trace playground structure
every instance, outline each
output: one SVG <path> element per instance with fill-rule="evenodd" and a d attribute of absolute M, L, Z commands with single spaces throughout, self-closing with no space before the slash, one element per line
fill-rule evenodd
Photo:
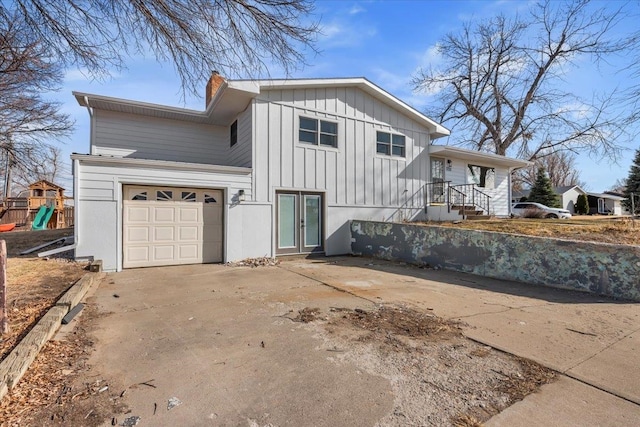
<path fill-rule="evenodd" d="M 70 227 L 73 223 L 73 207 L 65 207 L 64 188 L 45 180 L 41 180 L 29 185 L 28 197 L 12 197 L 4 199 L 2 209 L 0 212 L 0 224 L 6 224 L 15 223 L 19 226 L 25 226 L 35 230 L 43 230 L 48 228 L 55 229 Z"/>

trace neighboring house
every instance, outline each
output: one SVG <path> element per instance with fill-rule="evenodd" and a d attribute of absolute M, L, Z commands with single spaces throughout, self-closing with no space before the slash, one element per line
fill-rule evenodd
<path fill-rule="evenodd" d="M 568 186 L 553 187 L 553 191 L 557 194 L 562 209 L 568 210 L 572 215 L 575 214 L 575 206 L 577 203 L 577 199 L 580 194 L 588 194 L 579 185 L 572 185 Z M 512 203 L 518 203 L 523 197 L 528 198 L 530 193 L 529 189 L 525 190 L 513 191 L 512 196 Z"/>
<path fill-rule="evenodd" d="M 618 215 L 629 214 L 629 210 L 623 209 L 622 202 L 625 198 L 621 196 L 606 192 L 604 193 L 587 193 L 589 208 L 589 213 L 592 214 Z"/>
<path fill-rule="evenodd" d="M 578 196 L 582 194 L 586 195 L 587 193 L 581 187 L 577 185 L 571 186 L 563 186 L 554 188 L 554 191 L 559 195 L 562 208 L 568 210 L 572 215 L 575 214 L 575 207 L 577 203 Z"/>
<path fill-rule="evenodd" d="M 246 258 L 317 252 L 332 255 L 350 253 L 349 219 L 393 220 L 433 219 L 459 215 L 452 205 L 462 198 L 465 205 L 477 200 L 476 210 L 489 214 L 509 216 L 510 171 L 529 163 L 452 147 L 432 145 L 434 140 L 449 134 L 448 130 L 364 78 L 247 81 L 227 80 L 214 73 L 207 86 L 205 111 L 199 111 L 74 92 L 79 104 L 88 108 L 91 117 L 90 154 L 72 154 L 74 180 L 76 257 L 101 259 L 106 272 L 133 267 L 232 261 Z"/>

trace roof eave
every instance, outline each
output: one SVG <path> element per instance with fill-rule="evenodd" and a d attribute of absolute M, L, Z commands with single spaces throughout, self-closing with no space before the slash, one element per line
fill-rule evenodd
<path fill-rule="evenodd" d="M 430 154 L 440 154 L 447 155 L 453 158 L 457 158 L 467 160 L 483 161 L 488 163 L 507 167 L 513 170 L 523 168 L 531 165 L 534 163 L 529 161 L 507 157 L 489 153 L 485 153 L 477 151 L 464 149 L 445 145 L 430 145 Z"/>

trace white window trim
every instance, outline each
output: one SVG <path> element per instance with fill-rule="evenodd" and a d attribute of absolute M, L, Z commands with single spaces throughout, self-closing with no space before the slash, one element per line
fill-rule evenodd
<path fill-rule="evenodd" d="M 402 160 L 406 160 L 407 156 L 407 136 L 401 133 L 400 133 L 377 129 L 375 129 L 375 148 L 374 146 L 376 156 L 378 156 L 382 158 Z M 386 133 L 390 135 L 390 140 L 389 147 L 390 153 L 388 154 L 378 152 L 377 148 L 378 142 L 377 136 L 378 137 L 378 132 L 382 133 Z M 403 145 L 404 151 L 404 155 L 396 155 L 392 154 L 393 150 L 393 138 L 394 134 L 396 136 L 400 136 L 404 137 L 405 144 Z"/>
<path fill-rule="evenodd" d="M 307 115 L 303 114 L 298 114 L 295 127 L 295 135 L 296 143 L 300 146 L 308 148 L 339 151 L 340 121 L 327 120 L 322 118 L 316 117 L 311 117 Z M 316 133 L 318 142 L 314 144 L 308 142 L 304 142 L 300 140 L 300 118 L 311 120 L 316 120 L 318 123 L 318 127 Z M 320 130 L 322 121 L 336 125 L 336 145 L 332 146 L 320 144 L 320 136 L 322 133 Z"/>

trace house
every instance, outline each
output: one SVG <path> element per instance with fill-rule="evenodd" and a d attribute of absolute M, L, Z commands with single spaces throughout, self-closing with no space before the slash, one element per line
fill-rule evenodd
<path fill-rule="evenodd" d="M 553 190 L 558 197 L 562 209 L 568 210 L 571 214 L 575 214 L 575 206 L 577 203 L 578 196 L 582 194 L 586 195 L 588 193 L 577 185 L 554 187 Z M 523 198 L 528 198 L 530 193 L 530 189 L 525 189 L 527 190 L 513 191 L 512 196 L 512 203 L 518 202 Z"/>
<path fill-rule="evenodd" d="M 575 207 L 579 195 L 585 195 L 587 194 L 580 186 L 576 185 L 570 186 L 563 186 L 554 188 L 554 190 L 559 196 L 562 208 L 568 210 L 571 214 L 575 214 Z"/>
<path fill-rule="evenodd" d="M 478 212 L 506 217 L 509 213 L 510 172 L 527 162 L 432 143 L 450 131 L 364 78 L 281 80 L 226 80 L 215 72 L 207 85 L 205 110 L 200 111 L 75 92 L 77 102 L 88 109 L 91 119 L 90 154 L 73 154 L 76 257 L 101 259 L 106 272 L 135 267 L 231 261 L 245 258 L 305 253 L 344 254 L 350 252 L 350 219 L 394 220 L 460 217 L 458 206 L 472 206 Z"/>
<path fill-rule="evenodd" d="M 592 214 L 617 215 L 629 214 L 629 210 L 622 206 L 622 201 L 626 199 L 620 195 L 612 194 L 611 192 L 597 193 L 590 193 L 587 193 L 589 208 L 589 213 Z"/>

